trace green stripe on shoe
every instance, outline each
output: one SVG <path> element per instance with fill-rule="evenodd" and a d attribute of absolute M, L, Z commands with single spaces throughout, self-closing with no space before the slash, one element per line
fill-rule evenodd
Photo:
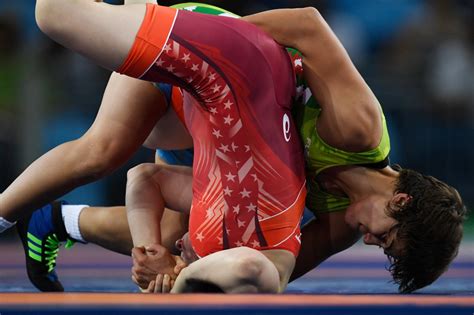
<path fill-rule="evenodd" d="M 29 241 L 28 240 L 28 245 L 29 249 L 34 251 L 40 254 L 42 253 L 42 251 L 41 247 L 36 246 L 36 245 Z"/>
<path fill-rule="evenodd" d="M 36 237 L 32 234 L 28 232 L 27 231 L 27 235 L 28 239 L 34 243 L 35 243 L 39 246 L 42 246 L 42 241 Z"/>
<path fill-rule="evenodd" d="M 42 261 L 41 256 L 35 253 L 31 250 L 29 250 L 29 257 L 39 262 L 41 262 Z"/>

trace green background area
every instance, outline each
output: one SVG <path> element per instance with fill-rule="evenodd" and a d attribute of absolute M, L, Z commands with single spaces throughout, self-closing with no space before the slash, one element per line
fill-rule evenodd
<path fill-rule="evenodd" d="M 464 235 L 465 239 L 470 241 L 474 241 L 474 222 L 473 207 L 469 207 L 468 216 L 468 218 L 464 226 Z"/>

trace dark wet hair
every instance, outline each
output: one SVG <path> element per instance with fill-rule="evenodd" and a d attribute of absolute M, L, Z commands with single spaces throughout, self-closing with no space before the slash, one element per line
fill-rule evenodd
<path fill-rule="evenodd" d="M 394 282 L 398 284 L 400 293 L 409 293 L 433 283 L 440 275 L 446 271 L 450 263 L 457 255 L 463 232 L 462 224 L 466 217 L 467 210 L 459 194 L 456 189 L 431 176 L 426 176 L 412 170 L 402 168 L 397 165 L 391 167 L 400 172 L 396 184 L 395 193 L 405 193 L 412 197 L 404 205 L 400 206 L 389 204 L 387 210 L 389 215 L 397 221 L 394 230 L 397 242 L 401 244 L 403 249 L 398 257 L 389 257 L 390 265 L 388 269 L 391 273 Z"/>
<path fill-rule="evenodd" d="M 219 286 L 209 281 L 194 278 L 190 278 L 185 280 L 185 286 L 181 292 L 182 293 L 225 293 Z"/>

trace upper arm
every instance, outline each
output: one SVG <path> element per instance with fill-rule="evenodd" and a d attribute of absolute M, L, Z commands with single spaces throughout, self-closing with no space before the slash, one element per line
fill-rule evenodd
<path fill-rule="evenodd" d="M 381 110 L 378 101 L 350 59 L 345 49 L 325 21 L 316 11 L 312 17 L 308 17 L 307 28 L 315 31 L 309 32 L 298 40 L 296 45 L 303 55 L 304 59 L 304 76 L 313 94 L 321 106 L 322 110 L 318 123 L 318 132 L 321 138 L 331 145 L 349 151 L 363 151 L 375 148 L 379 144 L 382 134 L 382 123 Z"/>
<path fill-rule="evenodd" d="M 322 109 L 322 113 L 318 121 L 318 131 L 320 135 L 327 143 L 341 149 L 360 151 L 369 149 L 378 146 L 382 133 L 382 123 L 380 106 L 376 98 L 353 64 L 344 48 L 319 12 L 313 8 L 306 8 L 302 9 L 287 9 L 270 11 L 248 17 L 247 20 L 261 27 L 282 45 L 294 47 L 302 53 L 304 61 L 304 74 L 312 92 Z"/>

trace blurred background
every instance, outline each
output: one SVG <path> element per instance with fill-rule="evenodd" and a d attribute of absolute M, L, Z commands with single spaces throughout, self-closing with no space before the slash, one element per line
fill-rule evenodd
<path fill-rule="evenodd" d="M 280 7 L 314 6 L 319 9 L 347 49 L 352 59 L 382 104 L 389 126 L 392 143 L 391 161 L 407 168 L 412 168 L 437 177 L 457 188 L 470 209 L 474 207 L 474 12 L 474 0 L 373 0 L 357 1 L 349 0 L 313 1 L 293 0 L 235 1 L 204 1 L 243 15 Z M 35 159 L 58 144 L 81 136 L 91 124 L 99 107 L 101 97 L 110 73 L 97 67 L 81 57 L 59 46 L 41 34 L 34 21 L 34 0 L 11 1 L 0 0 L 0 193 Z M 128 164 L 108 178 L 74 191 L 64 198 L 71 203 L 98 205 L 118 205 L 124 203 L 125 180 L 126 169 L 139 163 L 153 160 L 153 152 L 143 148 Z M 470 239 L 474 238 L 473 219 L 466 229 Z M 166 6 L 178 1 L 161 1 Z"/>

